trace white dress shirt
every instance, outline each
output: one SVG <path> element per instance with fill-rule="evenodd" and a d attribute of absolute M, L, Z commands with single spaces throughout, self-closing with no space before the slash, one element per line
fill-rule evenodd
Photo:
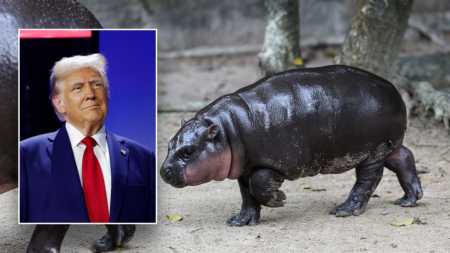
<path fill-rule="evenodd" d="M 104 124 L 101 129 L 91 137 L 98 143 L 94 147 L 94 153 L 98 160 L 102 170 L 106 193 L 107 198 L 108 212 L 110 212 L 111 188 L 111 171 L 109 150 L 107 142 L 106 133 L 106 129 Z M 81 142 L 85 137 L 81 132 L 72 125 L 70 123 L 66 122 L 65 126 L 69 137 L 80 179 L 81 184 L 83 187 L 82 172 L 82 166 L 83 156 L 86 146 Z"/>

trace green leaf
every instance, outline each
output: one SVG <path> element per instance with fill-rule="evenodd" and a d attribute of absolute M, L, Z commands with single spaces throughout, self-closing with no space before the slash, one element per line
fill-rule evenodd
<path fill-rule="evenodd" d="M 308 184 L 304 183 L 301 183 L 300 186 L 301 189 L 311 189 L 311 188 Z"/>
<path fill-rule="evenodd" d="M 400 222 L 391 222 L 391 225 L 396 226 L 406 226 L 410 225 L 414 222 L 415 218 L 411 218 L 404 220 Z"/>
<path fill-rule="evenodd" d="M 301 58 L 297 58 L 293 60 L 294 65 L 301 66 L 303 65 L 303 60 Z"/>
<path fill-rule="evenodd" d="M 432 101 L 429 101 L 429 102 L 425 109 L 427 112 L 430 108 L 433 109 L 434 109 L 434 105 Z"/>
<path fill-rule="evenodd" d="M 172 221 L 180 221 L 184 218 L 181 216 L 174 215 L 168 214 L 166 214 L 167 217 Z"/>

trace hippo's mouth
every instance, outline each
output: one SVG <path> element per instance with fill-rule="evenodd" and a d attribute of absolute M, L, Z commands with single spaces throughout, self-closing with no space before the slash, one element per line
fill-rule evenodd
<path fill-rule="evenodd" d="M 160 171 L 160 174 L 165 183 L 172 185 L 174 187 L 178 188 L 182 188 L 188 185 L 186 181 L 184 170 L 174 170 L 173 168 L 169 167 L 163 166 Z"/>
<path fill-rule="evenodd" d="M 170 184 L 174 187 L 177 188 L 183 188 L 189 185 L 186 184 L 180 185 L 175 184 Z"/>
<path fill-rule="evenodd" d="M 182 188 L 187 186 L 188 184 L 179 180 L 178 180 L 174 177 L 162 177 L 164 181 L 165 182 L 176 188 Z"/>

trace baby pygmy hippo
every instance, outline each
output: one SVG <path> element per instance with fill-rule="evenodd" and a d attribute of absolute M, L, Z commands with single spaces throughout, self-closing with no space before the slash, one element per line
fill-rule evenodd
<path fill-rule="evenodd" d="M 182 123 L 181 128 L 169 143 L 168 155 L 160 171 L 163 180 L 175 187 L 203 184 L 212 180 L 238 179 L 243 202 L 241 212 L 227 220 L 232 226 L 255 225 L 259 219 L 261 206 L 282 207 L 287 196 L 279 189 L 285 179 L 291 180 L 319 174 L 342 173 L 356 167 L 356 181 L 346 201 L 332 210 L 331 214 L 338 216 L 358 215 L 362 213 L 381 179 L 384 166 L 395 172 L 406 195 L 393 203 L 405 206 L 414 206 L 422 196 L 421 184 L 417 175 L 412 152 L 402 145 L 406 126 L 406 109 L 400 94 L 390 82 L 369 72 L 353 67 L 335 65 L 316 68 L 288 70 L 262 79 L 231 94 L 222 96 L 198 112 L 193 119 Z"/>

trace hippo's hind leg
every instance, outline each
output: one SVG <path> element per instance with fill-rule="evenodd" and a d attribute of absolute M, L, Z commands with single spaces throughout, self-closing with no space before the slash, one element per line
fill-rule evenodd
<path fill-rule="evenodd" d="M 238 180 L 243 201 L 240 213 L 230 218 L 227 222 L 232 226 L 255 225 L 260 217 L 261 205 L 272 207 L 280 207 L 284 205 L 285 195 L 282 191 L 278 190 L 285 179 L 279 174 L 273 170 L 262 168 L 252 173 L 248 183 L 241 176 Z"/>
<path fill-rule="evenodd" d="M 92 243 L 91 248 L 90 248 L 92 252 L 105 252 L 114 250 L 117 247 L 123 246 L 129 242 L 134 236 L 136 229 L 136 225 L 106 225 L 107 229 L 107 234 L 101 238 Z"/>
<path fill-rule="evenodd" d="M 260 217 L 261 206 L 251 194 L 249 185 L 243 177 L 240 177 L 238 180 L 239 185 L 242 199 L 242 204 L 240 213 L 236 215 L 229 218 L 227 222 L 232 226 L 243 226 L 247 224 L 252 226 L 256 224 Z"/>
<path fill-rule="evenodd" d="M 249 183 L 250 185 L 250 192 L 255 199 L 262 205 L 270 207 L 279 207 L 284 206 L 284 200 L 287 198 L 283 191 L 279 190 L 285 178 L 273 170 L 267 169 L 260 169 L 252 173 Z"/>
<path fill-rule="evenodd" d="M 416 170 L 414 158 L 412 152 L 404 146 L 400 148 L 386 159 L 384 163 L 384 166 L 391 170 L 396 174 L 401 186 L 406 194 L 401 198 L 397 199 L 394 203 L 395 204 L 407 207 L 411 207 L 415 206 L 417 200 L 421 199 L 423 192 L 421 187 L 421 183 L 418 177 Z"/>
<path fill-rule="evenodd" d="M 349 195 L 347 200 L 342 204 L 334 208 L 330 213 L 335 215 L 339 217 L 344 217 L 352 215 L 360 215 L 364 210 L 369 200 L 379 183 L 382 177 L 383 171 L 383 163 L 376 163 L 378 164 L 373 164 L 362 166 L 356 168 L 356 182 L 351 191 Z"/>

